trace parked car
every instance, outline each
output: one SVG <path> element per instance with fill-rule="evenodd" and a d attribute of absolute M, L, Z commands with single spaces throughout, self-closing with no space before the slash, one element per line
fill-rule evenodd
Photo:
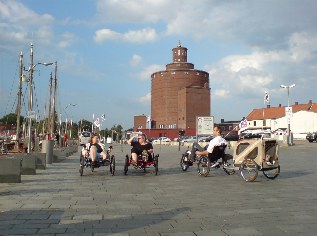
<path fill-rule="evenodd" d="M 153 144 L 158 144 L 164 142 L 171 142 L 171 139 L 170 139 L 166 137 L 161 137 L 157 139 L 152 141 Z"/>
<path fill-rule="evenodd" d="M 199 138 L 198 142 L 210 142 L 213 138 L 213 136 L 206 136 L 208 137 L 203 137 Z"/>
<path fill-rule="evenodd" d="M 316 141 L 317 143 L 317 132 L 312 132 L 314 133 L 309 133 L 306 135 L 306 139 L 310 142 Z"/>
<path fill-rule="evenodd" d="M 197 140 L 196 136 L 188 136 L 188 137 L 181 140 L 181 143 L 184 143 L 182 144 L 187 143 L 192 143 L 197 141 Z"/>
<path fill-rule="evenodd" d="M 158 139 L 158 137 L 152 137 L 148 139 L 149 142 L 153 142 L 153 141 Z"/>

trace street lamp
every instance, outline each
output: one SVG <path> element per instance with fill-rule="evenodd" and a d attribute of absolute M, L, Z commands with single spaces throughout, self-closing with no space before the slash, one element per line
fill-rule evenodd
<path fill-rule="evenodd" d="M 33 65 L 33 44 L 31 44 L 30 62 L 30 66 L 28 70 L 30 76 L 29 79 L 29 89 L 28 108 L 28 116 L 29 120 L 28 133 L 29 138 L 28 147 L 28 153 L 31 153 L 31 149 L 32 125 L 32 117 L 33 119 L 35 115 L 33 109 L 33 72 L 35 67 L 40 64 L 41 65 L 48 66 L 53 64 L 54 63 L 49 63 L 43 62 L 45 63 L 40 62 Z"/>
<path fill-rule="evenodd" d="M 295 84 L 291 84 L 293 85 L 284 86 L 286 85 L 280 85 L 281 88 L 285 88 L 287 89 L 288 101 L 288 111 L 290 111 L 290 105 L 289 94 L 290 88 L 296 87 L 295 86 Z M 289 141 L 287 141 L 289 146 L 293 145 L 292 144 L 292 142 L 290 130 L 290 116 L 287 117 L 288 127 L 288 135 L 287 140 Z"/>

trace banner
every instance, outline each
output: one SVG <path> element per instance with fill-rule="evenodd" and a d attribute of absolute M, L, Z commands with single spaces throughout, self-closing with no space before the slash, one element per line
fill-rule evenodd
<path fill-rule="evenodd" d="M 100 126 L 100 122 L 98 117 L 94 122 L 94 125 L 99 128 Z"/>
<path fill-rule="evenodd" d="M 242 120 L 241 121 L 239 125 L 239 130 L 242 131 L 247 129 L 248 127 L 248 122 L 246 118 Z"/>
<path fill-rule="evenodd" d="M 106 120 L 106 115 L 104 113 L 101 117 L 102 122 Z"/>
<path fill-rule="evenodd" d="M 269 99 L 269 95 L 267 91 L 265 91 L 264 102 L 269 103 L 270 103 Z"/>

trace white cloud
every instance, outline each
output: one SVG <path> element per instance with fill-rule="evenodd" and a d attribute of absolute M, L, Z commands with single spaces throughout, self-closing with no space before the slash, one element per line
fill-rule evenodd
<path fill-rule="evenodd" d="M 148 93 L 144 96 L 143 96 L 138 99 L 140 103 L 145 104 L 150 104 L 151 102 L 151 93 L 150 92 Z"/>
<path fill-rule="evenodd" d="M 76 36 L 73 34 L 69 32 L 67 32 L 63 33 L 60 37 L 60 42 L 58 44 L 59 47 L 62 48 L 66 48 L 72 45 L 76 40 Z"/>
<path fill-rule="evenodd" d="M 229 97 L 227 96 L 231 93 L 227 90 L 223 89 L 216 89 L 214 93 L 215 96 L 218 97 Z"/>
<path fill-rule="evenodd" d="M 149 28 L 144 28 L 146 29 L 136 30 L 131 30 L 126 33 L 123 34 L 123 39 L 128 42 L 138 43 L 151 42 L 158 40 L 158 36 L 155 29 Z"/>
<path fill-rule="evenodd" d="M 98 18 L 107 21 L 105 22 L 128 23 L 147 23 L 151 22 L 154 23 L 172 16 L 177 6 L 180 6 L 183 1 L 179 0 L 170 1 L 168 0 L 152 1 L 154 0 L 126 0 L 116 1 L 102 0 L 98 0 L 96 6 Z"/>
<path fill-rule="evenodd" d="M 149 28 L 143 28 L 145 29 L 137 30 L 131 30 L 127 32 L 123 33 L 119 33 L 111 30 L 109 29 L 103 29 L 96 31 L 94 38 L 94 41 L 98 43 L 102 43 L 106 41 L 111 41 L 120 40 L 131 43 L 142 43 L 153 42 L 159 39 L 158 34 L 157 34 L 155 29 Z"/>
<path fill-rule="evenodd" d="M 257 50 L 248 55 L 234 55 L 226 57 L 214 65 L 204 66 L 210 72 L 210 83 L 212 94 L 212 96 L 219 97 L 228 98 L 229 95 L 234 97 L 253 96 L 258 96 L 258 92 L 264 90 L 272 85 L 273 82 L 276 82 L 274 71 L 272 71 L 271 65 L 282 62 L 289 61 L 288 57 L 284 58 L 286 52 L 261 52 Z"/>
<path fill-rule="evenodd" d="M 156 64 L 152 64 L 154 65 L 151 65 L 143 69 L 143 71 L 142 71 L 136 76 L 138 79 L 145 80 L 150 80 L 151 78 L 151 74 L 158 71 L 165 70 L 165 66 Z"/>
<path fill-rule="evenodd" d="M 140 55 L 134 54 L 131 59 L 130 62 L 131 66 L 135 67 L 139 65 L 140 65 L 140 64 L 142 61 L 142 57 Z"/>
<path fill-rule="evenodd" d="M 94 41 L 98 43 L 101 43 L 108 40 L 116 40 L 120 38 L 120 33 L 118 33 L 109 29 L 103 29 L 96 31 L 94 38 Z"/>
<path fill-rule="evenodd" d="M 54 17 L 48 14 L 39 15 L 33 11 L 26 7 L 21 3 L 16 1 L 10 1 L 6 1 L 0 2 L 0 15 L 2 15 L 1 19 L 5 19 L 5 21 L 18 28 L 22 29 L 26 26 L 32 26 L 37 25 L 37 26 L 50 24 L 54 21 Z"/>
<path fill-rule="evenodd" d="M 1 47 L 11 50 L 13 50 L 17 47 L 21 47 L 22 43 L 34 41 L 35 42 L 45 44 L 51 44 L 52 38 L 54 34 L 51 27 L 55 20 L 54 17 L 48 14 L 38 14 L 32 10 L 28 8 L 19 1 L 10 0 L 12 1 L 5 0 L 0 2 L 0 35 Z"/>

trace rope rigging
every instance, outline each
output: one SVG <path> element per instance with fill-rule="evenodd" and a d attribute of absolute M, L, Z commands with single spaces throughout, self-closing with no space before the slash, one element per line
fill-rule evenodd
<path fill-rule="evenodd" d="M 10 91 L 8 98 L 8 99 L 4 112 L 3 116 L 4 115 L 8 114 L 7 113 L 7 111 L 9 104 L 9 103 L 12 99 L 11 98 L 14 85 L 16 85 L 17 79 L 16 80 L 17 76 L 19 67 L 19 64 L 16 68 L 14 76 L 12 80 L 12 83 Z M 11 109 L 11 113 L 12 111 L 14 109 Z"/>

